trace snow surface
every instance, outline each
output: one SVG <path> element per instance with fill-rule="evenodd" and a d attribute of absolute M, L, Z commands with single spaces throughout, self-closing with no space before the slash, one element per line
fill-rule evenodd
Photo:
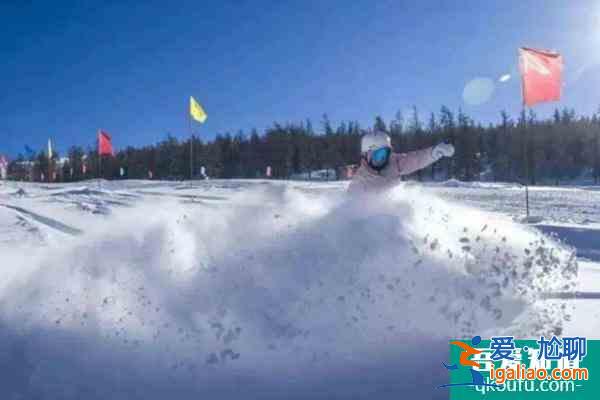
<path fill-rule="evenodd" d="M 423 398 L 447 398 L 447 393 L 435 387 L 449 380 L 440 362 L 447 359 L 448 338 L 507 333 L 522 338 L 546 334 L 597 335 L 600 317 L 594 300 L 543 300 L 547 292 L 583 290 L 598 291 L 600 252 L 594 238 L 600 238 L 600 188 L 531 188 L 532 212 L 543 220 L 532 227 L 514 222 L 522 215 L 523 191 L 519 186 L 504 184 L 403 184 L 380 198 L 349 199 L 344 190 L 348 182 L 210 181 L 189 183 L 141 181 L 98 182 L 52 185 L 7 182 L 0 184 L 0 355 L 2 398 L 71 399 L 258 398 L 395 398 L 409 394 Z"/>

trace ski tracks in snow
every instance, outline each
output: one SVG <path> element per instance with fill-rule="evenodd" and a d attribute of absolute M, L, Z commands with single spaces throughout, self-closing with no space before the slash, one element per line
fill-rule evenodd
<path fill-rule="evenodd" d="M 7 204 L 0 204 L 1 206 L 14 211 L 18 213 L 19 216 L 23 217 L 27 217 L 32 220 L 37 222 L 42 225 L 53 229 L 60 232 L 68 235 L 75 236 L 81 235 L 84 231 L 74 227 L 65 224 L 59 221 L 46 216 L 41 215 L 21 207 L 16 206 Z"/>

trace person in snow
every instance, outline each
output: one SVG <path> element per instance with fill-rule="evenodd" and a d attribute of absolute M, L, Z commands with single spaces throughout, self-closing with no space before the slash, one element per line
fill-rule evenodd
<path fill-rule="evenodd" d="M 454 153 L 454 148 L 451 144 L 441 143 L 435 146 L 407 153 L 393 153 L 390 136 L 382 131 L 374 131 L 363 136 L 361 140 L 361 159 L 359 168 L 354 174 L 348 189 L 350 193 L 369 193 L 387 189 L 395 185 L 403 175 L 407 175 L 424 168 L 444 157 L 451 157 Z"/>

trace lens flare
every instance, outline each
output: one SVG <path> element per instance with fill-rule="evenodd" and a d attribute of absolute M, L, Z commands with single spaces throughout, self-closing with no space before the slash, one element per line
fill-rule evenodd
<path fill-rule="evenodd" d="M 495 89 L 494 83 L 492 79 L 488 78 L 479 77 L 473 79 L 466 84 L 463 93 L 463 99 L 466 104 L 473 105 L 480 105 L 485 103 L 490 100 L 492 96 Z"/>

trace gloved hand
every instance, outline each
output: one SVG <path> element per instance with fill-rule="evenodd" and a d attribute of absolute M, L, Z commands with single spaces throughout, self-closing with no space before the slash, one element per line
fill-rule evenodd
<path fill-rule="evenodd" d="M 455 151 L 453 145 L 448 143 L 440 143 L 433 147 L 432 152 L 432 157 L 436 160 L 438 160 L 443 157 L 449 157 L 453 156 Z"/>

